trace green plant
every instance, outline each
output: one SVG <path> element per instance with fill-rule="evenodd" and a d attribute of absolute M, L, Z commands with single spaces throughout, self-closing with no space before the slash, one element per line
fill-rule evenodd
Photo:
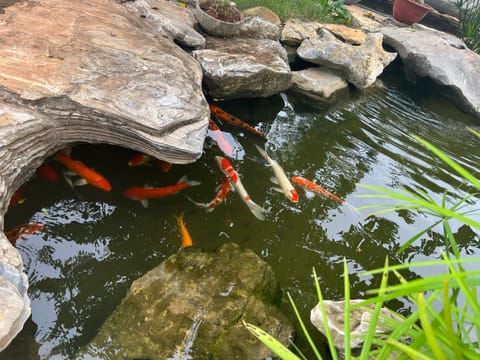
<path fill-rule="evenodd" d="M 283 21 L 290 19 L 310 20 L 332 22 L 350 23 L 350 15 L 342 0 L 305 0 L 289 1 L 267 0 L 237 0 L 236 3 L 240 9 L 244 9 L 257 6 L 264 6 L 275 12 L 280 18 Z"/>
<path fill-rule="evenodd" d="M 480 54 L 480 0 L 456 0 L 455 6 L 457 7 L 460 28 L 459 35 L 468 47 L 472 50 Z"/>
<path fill-rule="evenodd" d="M 394 352 L 396 359 L 476 359 L 480 357 L 480 306 L 477 295 L 480 284 L 480 270 L 465 270 L 466 264 L 480 264 L 480 259 L 462 259 L 449 222 L 454 219 L 480 230 L 480 222 L 471 217 L 472 211 L 462 211 L 466 203 L 473 195 L 468 195 L 456 202 L 451 206 L 447 206 L 447 195 L 443 196 L 440 203 L 436 203 L 432 197 L 424 192 L 414 192 L 404 189 L 401 193 L 378 187 L 364 186 L 378 193 L 363 196 L 393 200 L 396 202 L 372 206 L 383 208 L 377 214 L 389 211 L 405 210 L 428 213 L 439 218 L 436 223 L 411 238 L 400 251 L 402 251 L 435 225 L 442 224 L 445 241 L 445 250 L 442 254 L 442 259 L 410 264 L 403 264 L 390 266 L 387 259 L 383 268 L 366 272 L 371 275 L 382 274 L 381 287 L 369 292 L 372 297 L 354 305 L 350 305 L 350 292 L 349 277 L 346 260 L 344 263 L 344 288 L 345 310 L 344 321 L 345 343 L 344 359 L 389 359 Z M 360 355 L 353 357 L 349 338 L 350 320 L 350 311 L 369 304 L 374 304 L 368 329 L 362 339 L 363 343 Z M 283 359 L 297 359 L 306 357 L 296 354 L 264 332 L 250 324 L 246 324 L 246 328 Z M 379 316 L 381 309 L 389 300 L 406 297 L 416 306 L 416 310 L 406 317 L 402 317 L 398 314 L 392 318 Z M 480 190 L 480 180 L 427 141 L 414 137 L 459 174 L 476 189 Z M 444 272 L 436 275 L 409 281 L 401 275 L 401 270 L 408 270 L 414 267 L 444 267 Z M 297 318 L 317 358 L 321 357 L 304 326 L 293 301 L 289 296 Z M 339 359 L 339 354 L 334 346 L 330 329 L 326 326 L 325 333 L 332 359 Z M 321 290 L 314 270 L 315 285 L 323 319 L 327 318 Z M 389 327 L 391 332 L 388 336 L 376 334 L 376 328 L 380 323 Z M 395 280 L 392 284 L 389 280 L 392 274 Z M 478 131 L 470 131 L 480 138 Z"/>

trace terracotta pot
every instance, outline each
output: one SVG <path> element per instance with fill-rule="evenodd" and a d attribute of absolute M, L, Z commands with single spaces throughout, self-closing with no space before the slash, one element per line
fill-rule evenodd
<path fill-rule="evenodd" d="M 200 25 L 208 34 L 219 37 L 231 37 L 238 33 L 240 27 L 244 20 L 244 15 L 235 7 L 231 10 L 238 11 L 241 20 L 237 22 L 229 22 L 223 21 L 211 16 L 201 9 L 200 5 L 202 4 L 202 1 L 197 1 L 196 7 L 195 16 L 197 20 Z"/>
<path fill-rule="evenodd" d="M 393 0 L 393 17 L 397 20 L 407 24 L 411 25 L 419 21 L 433 9 L 430 5 L 418 3 L 414 1 L 410 0 Z"/>

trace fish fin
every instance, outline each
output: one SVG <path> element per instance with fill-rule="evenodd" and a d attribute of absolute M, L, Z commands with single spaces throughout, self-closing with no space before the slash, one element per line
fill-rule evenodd
<path fill-rule="evenodd" d="M 188 183 L 190 187 L 201 185 L 201 182 L 195 180 L 191 180 L 186 183 Z"/>
<path fill-rule="evenodd" d="M 216 208 L 212 207 L 206 207 L 206 212 L 209 213 L 211 212 Z"/>
<path fill-rule="evenodd" d="M 84 186 L 88 184 L 88 181 L 86 179 L 82 178 L 81 178 L 77 180 L 73 183 L 76 186 Z"/>
<path fill-rule="evenodd" d="M 264 219 L 265 221 L 265 213 L 267 213 L 267 210 L 262 207 L 251 200 L 250 200 L 246 202 L 246 203 L 253 215 L 258 219 L 263 221 Z"/>
<path fill-rule="evenodd" d="M 279 183 L 278 179 L 276 177 L 272 176 L 270 179 L 271 182 L 278 185 Z"/>
<path fill-rule="evenodd" d="M 141 199 L 143 200 L 139 200 L 141 204 L 144 208 L 148 208 L 149 203 L 147 199 Z"/>
<path fill-rule="evenodd" d="M 283 193 L 284 192 L 283 189 L 282 189 L 278 187 L 273 187 L 273 190 L 278 191 L 276 192 Z"/>
<path fill-rule="evenodd" d="M 65 176 L 71 177 L 78 176 L 76 173 L 71 170 L 64 170 L 63 172 Z"/>

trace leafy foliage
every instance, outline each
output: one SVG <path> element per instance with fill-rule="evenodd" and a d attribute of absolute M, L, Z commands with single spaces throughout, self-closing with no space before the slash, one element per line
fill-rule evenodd
<path fill-rule="evenodd" d="M 460 36 L 469 48 L 476 52 L 480 54 L 480 0 L 456 0 L 455 5 L 458 11 L 459 16 L 460 28 Z"/>

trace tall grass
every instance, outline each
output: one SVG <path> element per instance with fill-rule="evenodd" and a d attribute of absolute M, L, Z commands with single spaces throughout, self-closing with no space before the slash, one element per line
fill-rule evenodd
<path fill-rule="evenodd" d="M 459 16 L 460 28 L 460 33 L 459 35 L 469 48 L 476 52 L 476 53 L 480 54 L 480 0 L 456 0 L 455 4 L 458 11 Z"/>
<path fill-rule="evenodd" d="M 240 9 L 244 9 L 259 6 L 264 6 L 275 12 L 280 18 L 284 22 L 289 19 L 295 19 L 330 22 L 339 22 L 348 23 L 350 18 L 349 13 L 344 5 L 342 0 L 304 0 L 290 1 L 268 0 L 236 0 L 235 2 Z"/>
<path fill-rule="evenodd" d="M 465 259 L 461 257 L 450 223 L 451 219 L 480 230 L 480 222 L 471 216 L 474 212 L 479 213 L 480 209 L 466 212 L 464 206 L 469 199 L 479 194 L 468 195 L 449 206 L 446 194 L 438 204 L 428 193 L 404 190 L 399 192 L 379 187 L 365 186 L 377 193 L 362 196 L 387 199 L 388 203 L 377 204 L 373 207 L 382 209 L 376 213 L 389 211 L 406 210 L 422 213 L 428 213 L 438 218 L 436 222 L 410 239 L 400 251 L 414 242 L 435 225 L 442 225 L 445 242 L 445 248 L 441 260 L 437 260 L 389 266 L 387 258 L 383 268 L 366 272 L 371 275 L 381 274 L 382 278 L 380 287 L 369 292 L 370 298 L 353 305 L 349 305 L 350 296 L 346 261 L 344 261 L 344 288 L 345 310 L 344 324 L 345 340 L 345 350 L 343 354 L 345 359 L 391 359 L 394 353 L 396 359 L 480 359 L 480 306 L 478 296 L 480 281 L 480 258 Z M 359 356 L 352 356 L 348 333 L 349 333 L 350 311 L 370 304 L 374 304 L 367 333 L 363 337 L 363 346 Z M 435 155 L 447 164 L 475 188 L 480 191 L 480 180 L 427 141 L 414 137 Z M 415 306 L 416 310 L 406 317 L 396 314 L 391 317 L 382 317 L 380 311 L 387 301 L 399 298 L 408 298 Z M 283 344 L 270 342 L 271 336 L 250 324 L 246 327 L 283 359 L 299 359 L 304 357 L 290 350 Z M 412 280 L 405 279 L 401 274 L 401 270 L 408 270 L 418 267 L 424 268 L 434 266 L 438 275 Z M 325 332 L 332 359 L 336 360 L 341 357 L 334 346 L 330 329 L 325 323 Z M 323 319 L 327 318 L 320 287 L 314 270 L 315 285 Z M 376 334 L 376 329 L 380 323 L 392 330 L 388 336 Z M 464 270 L 473 264 L 477 265 L 475 270 Z M 471 132 L 480 138 L 480 133 L 471 130 Z M 297 312 L 297 320 L 303 324 Z M 438 267 L 443 267 L 443 271 L 438 272 Z M 294 301 L 289 297 L 291 302 L 295 309 Z M 317 351 L 317 359 L 322 359 Z M 312 347 L 317 346 L 310 342 Z"/>

